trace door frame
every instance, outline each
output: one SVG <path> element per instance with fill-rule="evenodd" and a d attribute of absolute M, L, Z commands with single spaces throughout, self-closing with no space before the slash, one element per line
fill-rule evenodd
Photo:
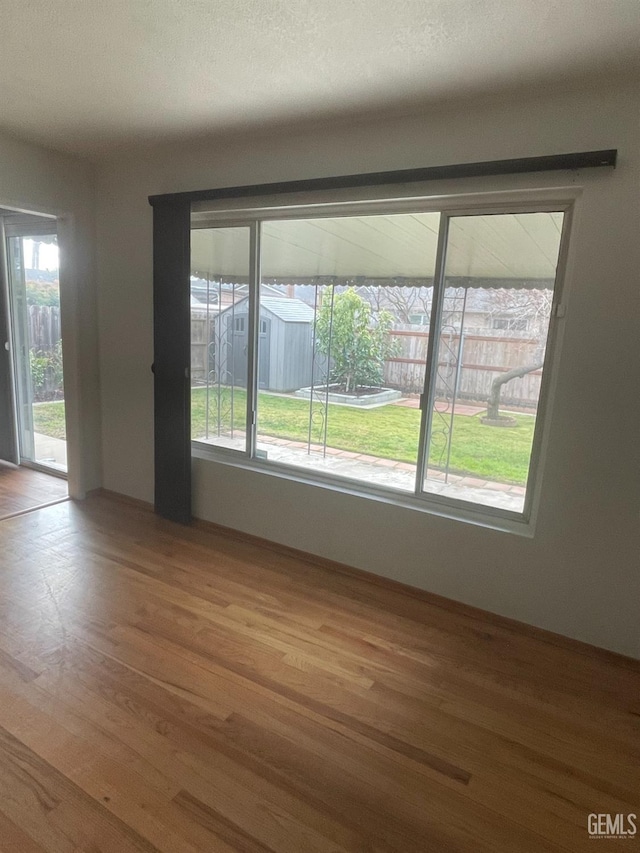
<path fill-rule="evenodd" d="M 28 316 L 17 306 L 24 301 L 24 312 L 28 310 L 26 306 L 24 246 L 22 240 L 41 236 L 54 237 L 57 245 L 58 219 L 28 215 L 11 215 L 12 221 L 4 221 L 4 248 L 6 255 L 6 287 L 10 300 L 10 315 L 14 377 L 14 403 L 18 427 L 18 447 L 20 463 L 66 479 L 66 470 L 49 466 L 35 460 L 35 443 L 33 385 L 27 354 L 30 348 Z M 15 247 L 9 245 L 9 240 L 18 240 L 17 256 Z"/>
<path fill-rule="evenodd" d="M 60 253 L 59 275 L 61 334 L 63 345 L 63 379 L 65 390 L 65 415 L 67 450 L 67 471 L 68 491 L 71 498 L 80 500 L 86 498 L 86 468 L 82 454 L 81 405 L 80 310 L 79 303 L 80 281 L 80 268 L 78 227 L 75 215 L 63 209 L 46 205 L 35 205 L 0 197 L 0 208 L 12 213 L 56 220 L 58 246 Z M 3 247 L 2 255 L 4 287 L 8 289 L 8 275 L 3 221 L 2 233 Z M 14 383 L 13 388 L 13 417 L 17 420 Z M 54 476 L 61 476 L 58 472 L 46 470 Z M 15 384 L 15 375 L 11 379 Z"/>
<path fill-rule="evenodd" d="M 20 464 L 19 430 L 17 410 L 16 384 L 17 380 L 15 373 L 14 358 L 13 326 L 11 320 L 11 298 L 4 217 L 0 217 L 0 346 L 4 347 L 5 339 L 8 346 L 6 359 L 7 363 L 6 376 L 8 385 L 6 395 L 9 406 L 6 425 L 8 452 L 0 458 L 15 465 Z"/>

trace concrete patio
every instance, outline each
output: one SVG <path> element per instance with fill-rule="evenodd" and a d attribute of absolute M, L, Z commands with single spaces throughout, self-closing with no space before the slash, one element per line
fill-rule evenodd
<path fill-rule="evenodd" d="M 39 464 L 47 466 L 59 471 L 67 471 L 67 444 L 65 440 L 50 437 L 36 432 L 34 434 L 35 456 L 35 461 Z"/>
<path fill-rule="evenodd" d="M 416 467 L 407 463 L 327 447 L 324 454 L 322 445 L 311 444 L 272 437 L 258 436 L 257 448 L 271 461 L 363 482 L 406 492 L 414 492 Z M 444 472 L 429 468 L 424 489 L 430 493 L 516 512 L 523 512 L 525 487 L 480 479 L 475 477 L 450 474 L 446 478 Z M 224 436 L 196 439 L 219 447 L 238 450 L 245 450 L 245 432 L 236 431 L 233 436 Z"/>

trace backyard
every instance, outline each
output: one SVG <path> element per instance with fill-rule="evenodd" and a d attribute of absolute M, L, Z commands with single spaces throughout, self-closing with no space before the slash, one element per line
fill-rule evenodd
<path fill-rule="evenodd" d="M 526 483 L 535 419 L 528 415 L 516 415 L 517 426 L 508 429 L 486 426 L 481 423 L 480 416 L 455 415 L 449 470 L 453 473 L 470 475 L 489 480 L 522 485 Z M 332 448 L 408 463 L 416 462 L 420 420 L 419 409 L 389 404 L 372 410 L 328 404 L 327 445 Z M 309 435 L 309 401 L 260 392 L 258 407 L 258 435 L 307 442 Z M 206 389 L 193 389 L 192 394 L 192 436 L 196 438 L 206 435 Z M 246 393 L 236 388 L 234 395 L 234 427 L 242 432 L 246 419 Z M 437 430 L 448 423 L 448 416 L 436 417 L 434 423 L 434 438 L 429 466 L 436 468 L 440 466 Z M 311 444 L 323 443 L 320 424 L 312 426 Z M 210 397 L 211 424 L 216 421 L 217 412 L 216 395 Z"/>
<path fill-rule="evenodd" d="M 522 485 L 526 483 L 535 418 L 527 415 L 516 415 L 517 426 L 507 429 L 484 426 L 479 415 L 455 415 L 449 471 L 495 481 Z M 329 403 L 327 445 L 333 448 L 409 463 L 416 461 L 420 416 L 420 410 L 393 405 L 364 410 Z M 261 392 L 259 396 L 258 434 L 304 442 L 308 441 L 309 402 Z M 34 424 L 36 432 L 55 438 L 65 439 L 64 401 L 34 405 Z M 206 389 L 192 391 L 192 435 L 197 438 L 205 435 Z M 234 396 L 234 427 L 240 431 L 244 428 L 246 413 L 246 392 L 236 389 Z M 437 468 L 440 462 L 436 434 L 430 456 L 430 466 Z M 215 420 L 215 395 L 210 396 L 211 423 Z M 311 438 L 312 443 L 321 443 L 322 438 L 317 427 Z M 437 417 L 433 425 L 442 422 Z"/>
<path fill-rule="evenodd" d="M 42 403 L 35 403 L 32 408 L 34 428 L 35 432 L 48 437 L 64 440 L 66 439 L 65 428 L 65 407 L 64 400 L 59 401 Z"/>

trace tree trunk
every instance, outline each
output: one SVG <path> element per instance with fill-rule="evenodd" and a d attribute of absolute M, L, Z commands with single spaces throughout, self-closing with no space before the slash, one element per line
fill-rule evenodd
<path fill-rule="evenodd" d="M 538 369 L 542 368 L 543 362 L 527 365 L 513 369 L 501 375 L 494 380 L 491 387 L 491 391 L 488 400 L 487 418 L 491 420 L 497 420 L 499 416 L 500 393 L 503 385 L 513 379 L 522 377 Z"/>

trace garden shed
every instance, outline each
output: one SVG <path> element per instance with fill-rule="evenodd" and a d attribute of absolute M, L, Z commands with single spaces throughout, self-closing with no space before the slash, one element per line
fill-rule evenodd
<path fill-rule="evenodd" d="M 258 384 L 261 389 L 282 392 L 290 392 L 311 384 L 314 310 L 299 298 L 262 296 L 259 326 Z M 215 369 L 225 383 L 240 385 L 246 384 L 248 351 L 249 303 L 247 296 L 218 314 L 214 322 L 216 343 L 214 349 Z"/>

